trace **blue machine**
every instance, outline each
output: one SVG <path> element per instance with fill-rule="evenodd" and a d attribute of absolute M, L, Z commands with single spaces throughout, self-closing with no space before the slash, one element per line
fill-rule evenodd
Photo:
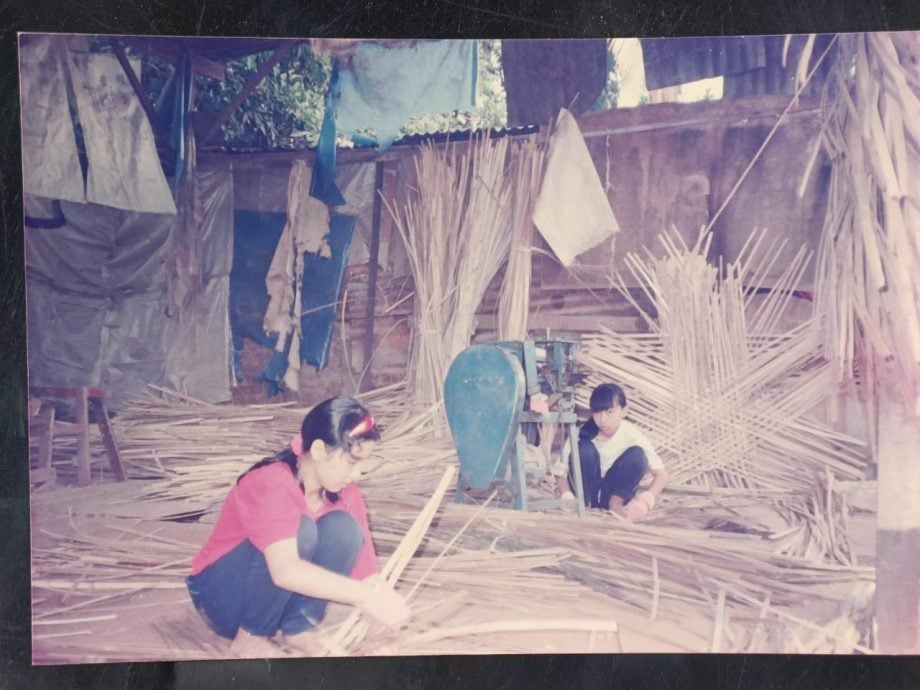
<path fill-rule="evenodd" d="M 579 516 L 585 515 L 578 447 L 574 398 L 574 367 L 576 342 L 555 340 L 551 341 L 508 341 L 472 345 L 457 356 L 449 367 L 445 380 L 444 397 L 447 418 L 460 463 L 460 470 L 454 502 L 462 502 L 477 492 L 499 489 L 511 495 L 514 508 L 522 510 L 536 509 L 558 505 L 559 501 L 528 501 L 524 466 L 524 438 L 521 432 L 521 423 L 549 423 L 561 425 L 572 450 L 571 468 Z M 541 392 L 558 398 L 555 411 L 545 414 L 525 409 L 531 396 Z"/>

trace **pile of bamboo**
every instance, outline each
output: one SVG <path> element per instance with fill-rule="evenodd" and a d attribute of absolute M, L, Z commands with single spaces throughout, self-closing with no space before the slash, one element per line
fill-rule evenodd
<path fill-rule="evenodd" d="M 920 220 L 920 31 L 839 35 L 838 63 L 825 100 L 825 124 L 820 141 L 832 164 L 826 220 L 819 253 L 817 291 L 821 312 L 827 319 L 828 334 L 825 350 L 837 380 L 860 375 L 869 391 L 877 390 L 879 362 L 891 358 L 896 368 L 896 380 L 908 408 L 920 413 L 920 257 L 917 230 Z"/>
<path fill-rule="evenodd" d="M 398 590 L 409 596 L 416 616 L 406 628 L 390 636 L 389 645 L 402 653 L 535 651 L 510 647 L 500 634 L 520 630 L 556 630 L 587 647 L 590 634 L 619 632 L 624 638 L 641 631 L 616 622 L 617 607 L 627 603 L 650 620 L 693 621 L 707 635 L 707 621 L 720 620 L 719 628 L 732 650 L 754 649 L 753 628 L 742 621 L 759 620 L 767 625 L 840 643 L 835 632 L 798 616 L 793 606 L 823 598 L 831 603 L 841 600 L 840 586 L 874 577 L 872 568 L 827 564 L 774 552 L 771 540 L 752 535 L 730 535 L 677 527 L 635 526 L 608 514 L 594 513 L 585 518 L 451 504 L 442 498 L 450 487 L 443 474 L 440 485 L 420 511 L 418 505 L 423 492 L 395 494 L 369 480 L 365 490 L 371 512 L 373 536 L 385 568 Z M 90 514 L 75 516 L 58 530 L 41 529 L 40 536 L 47 544 L 33 551 L 34 608 L 45 623 L 90 619 L 101 611 L 126 610 L 137 594 L 153 589 L 182 590 L 190 560 L 199 545 L 161 536 L 148 526 L 136 530 L 104 517 L 118 506 L 95 505 Z M 332 654 L 362 654 L 382 641 L 364 638 L 363 628 L 355 636 L 340 614 L 331 614 L 326 636 Z M 93 639 L 68 640 L 77 660 L 82 644 L 90 655 Z M 184 626 L 171 626 L 173 636 Z"/>
<path fill-rule="evenodd" d="M 631 297 L 622 276 L 618 276 L 622 292 L 647 321 L 649 333 L 619 334 L 608 331 L 585 338 L 580 355 L 581 363 L 592 372 L 580 395 L 584 397 L 598 383 L 612 379 L 626 389 L 635 422 L 647 430 L 666 462 L 673 483 L 698 486 L 810 491 L 828 468 L 838 478 L 862 478 L 866 457 L 862 442 L 831 429 L 809 416 L 816 405 L 824 400 L 833 386 L 832 367 L 820 359 L 823 334 L 815 319 L 785 329 L 780 323 L 807 258 L 801 250 L 757 308 L 753 308 L 755 289 L 779 257 L 781 246 L 773 245 L 763 258 L 757 254 L 766 233 L 753 234 L 737 263 L 725 267 L 725 278 L 705 259 L 711 234 L 703 233 L 694 248 L 677 245 L 664 236 L 665 258 L 645 261 L 633 253 L 626 256 L 627 266 L 657 312 L 653 318 Z"/>
<path fill-rule="evenodd" d="M 554 627 L 575 645 L 588 645 L 590 636 L 608 634 L 620 601 L 653 618 L 710 621 L 722 592 L 724 611 L 733 610 L 736 622 L 720 624 L 725 645 L 758 649 L 739 620 L 765 619 L 772 628 L 806 630 L 826 641 L 829 635 L 798 619 L 789 607 L 822 595 L 833 601 L 837 594 L 824 590 L 873 575 L 870 569 L 824 562 L 797 555 L 796 540 L 810 539 L 805 529 L 783 532 L 768 525 L 731 534 L 703 528 L 714 518 L 741 521 L 745 508 L 788 503 L 795 498 L 786 491 L 688 488 L 669 491 L 647 524 L 633 527 L 607 514 L 592 514 L 585 518 L 456 505 L 444 499 L 432 523 L 404 563 L 396 587 L 407 594 L 411 587 L 417 618 L 390 642 L 402 653 L 533 651 L 506 646 L 515 626 Z M 173 398 L 160 391 L 120 414 L 119 441 L 145 469 L 155 466 L 165 478 L 145 484 L 139 503 L 152 506 L 143 515 L 165 519 L 204 511 L 212 517 L 229 488 L 254 457 L 276 450 L 299 424 L 302 412 L 288 406 L 233 407 Z M 37 610 L 50 622 L 127 608 L 133 596 L 152 589 L 175 589 L 178 596 L 197 542 L 161 538 L 154 530 L 121 524 L 105 517 L 125 514 L 123 504 L 93 505 L 94 517 L 76 517 L 59 529 L 41 529 L 39 536 L 54 543 L 34 549 L 33 572 Z M 365 402 L 383 418 L 385 442 L 380 445 L 363 486 L 371 514 L 372 533 L 383 563 L 398 552 L 447 466 L 457 463 L 450 442 L 432 433 L 433 419 L 388 415 L 400 397 L 375 392 Z M 178 637 L 190 634 L 184 625 L 163 623 L 164 650 Z M 332 653 L 363 654 L 366 641 L 358 634 Z M 142 459 L 141 448 L 156 449 L 157 464 Z M 219 656 L 222 652 L 196 647 L 189 655 Z M 336 640 L 335 617 L 331 617 L 329 640 Z M 620 636 L 630 636 L 630 628 L 619 625 Z M 81 640 L 71 651 L 79 659 Z"/>
<path fill-rule="evenodd" d="M 634 421 L 646 430 L 665 461 L 673 486 L 774 491 L 772 503 L 802 535 L 794 553 L 823 555 L 848 563 L 847 543 L 831 537 L 833 526 L 844 520 L 842 503 L 820 487 L 839 479 L 863 478 L 867 453 L 863 443 L 833 429 L 813 417 L 813 411 L 834 388 L 833 366 L 821 357 L 824 338 L 820 319 L 809 318 L 794 326 L 785 316 L 808 258 L 804 249 L 797 253 L 758 305 L 755 291 L 778 263 L 783 244 L 766 245 L 764 231 L 752 234 L 735 263 L 719 268 L 707 262 L 711 234 L 704 230 L 693 248 L 663 235 L 664 258 L 645 260 L 633 253 L 624 258 L 634 284 L 638 285 L 656 313 L 647 313 L 626 287 L 626 278 L 617 274 L 620 290 L 646 321 L 649 333 L 615 333 L 609 330 L 584 338 L 579 360 L 592 373 L 579 393 L 583 405 L 594 384 L 614 380 L 626 389 Z"/>

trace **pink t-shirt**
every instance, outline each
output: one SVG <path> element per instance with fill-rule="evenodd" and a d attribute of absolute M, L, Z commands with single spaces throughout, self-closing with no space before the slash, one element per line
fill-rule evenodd
<path fill-rule="evenodd" d="M 308 507 L 298 481 L 284 462 L 276 462 L 251 472 L 235 485 L 226 498 L 214 528 L 208 540 L 192 561 L 192 575 L 197 574 L 247 539 L 262 552 L 269 545 L 284 539 L 297 537 L 302 516 L 307 516 L 314 520 L 334 510 L 344 510 L 356 519 L 364 534 L 364 543 L 350 575 L 357 580 L 378 572 L 379 568 L 368 524 L 366 505 L 360 492 L 355 484 L 350 484 L 339 492 L 337 503 L 326 503 L 316 512 Z"/>

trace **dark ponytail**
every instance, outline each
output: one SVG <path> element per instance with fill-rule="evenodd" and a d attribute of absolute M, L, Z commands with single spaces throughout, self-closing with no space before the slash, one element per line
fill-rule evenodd
<path fill-rule="evenodd" d="M 315 440 L 321 440 L 330 450 L 343 449 L 347 451 L 360 441 L 369 440 L 376 441 L 380 439 L 380 432 L 366 408 L 352 398 L 341 396 L 325 400 L 317 405 L 306 414 L 301 427 L 301 437 L 304 448 L 307 452 Z M 272 456 L 260 460 L 247 470 L 237 479 L 237 483 L 250 472 L 276 462 L 285 462 L 296 479 L 298 475 L 297 457 L 291 449 L 287 448 Z M 327 494 L 327 498 L 334 502 L 338 497 L 333 494 Z M 361 433 L 349 433 L 361 426 Z"/>

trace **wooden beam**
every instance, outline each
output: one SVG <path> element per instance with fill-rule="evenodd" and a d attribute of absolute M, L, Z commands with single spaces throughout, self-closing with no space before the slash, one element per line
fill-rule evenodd
<path fill-rule="evenodd" d="M 297 42 L 291 41 L 280 46 L 247 81 L 240 92 L 228 104 L 219 114 L 202 139 L 203 145 L 213 138 L 219 130 L 222 124 L 228 119 L 263 80 L 268 73 L 296 47 Z"/>
<path fill-rule="evenodd" d="M 54 432 L 55 410 L 54 404 L 50 401 L 42 401 L 38 415 L 34 423 L 39 440 L 38 457 L 38 468 L 41 470 L 54 472 L 52 465 L 53 453 L 53 438 Z"/>
<path fill-rule="evenodd" d="M 221 82 L 226 78 L 226 65 L 203 57 L 197 54 L 191 53 L 191 67 L 193 72 Z"/>
<path fill-rule="evenodd" d="M 603 325 L 617 332 L 625 332 L 629 333 L 642 332 L 646 330 L 640 319 L 631 317 L 606 317 L 599 315 L 573 315 L 543 312 L 530 315 L 528 330 L 538 332 L 547 330 L 555 332 L 565 331 L 578 332 L 596 332 Z M 497 330 L 497 319 L 495 315 L 477 315 L 477 332 Z"/>
<path fill-rule="evenodd" d="M 173 63 L 177 63 L 181 59 L 183 47 L 186 43 L 182 41 L 171 44 L 160 41 L 154 44 L 146 38 L 126 37 L 120 40 L 123 44 L 131 47 L 136 50 L 156 55 Z M 192 72 L 219 81 L 224 81 L 226 74 L 226 66 L 219 62 L 203 57 L 192 49 L 190 52 Z"/>
<path fill-rule="evenodd" d="M 146 114 L 155 138 L 158 144 L 164 141 L 165 133 L 161 126 L 153 105 L 140 83 L 126 56 L 124 46 L 119 39 L 112 40 L 112 45 L 115 55 L 140 102 L 143 109 Z"/>

